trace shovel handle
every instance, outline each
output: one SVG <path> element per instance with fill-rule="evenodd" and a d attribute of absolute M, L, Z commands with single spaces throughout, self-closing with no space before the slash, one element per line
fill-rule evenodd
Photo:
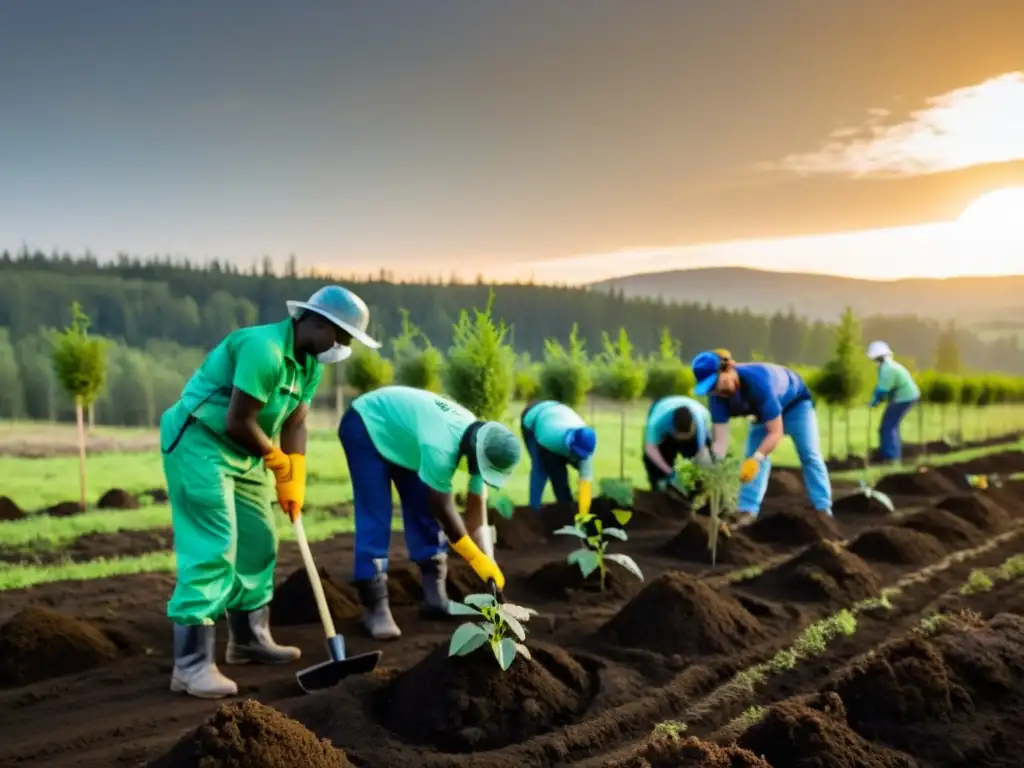
<path fill-rule="evenodd" d="M 324 592 L 319 573 L 316 568 L 303 525 L 301 514 L 296 512 L 290 514 L 296 539 L 314 596 L 324 630 L 329 641 L 337 635 Z"/>

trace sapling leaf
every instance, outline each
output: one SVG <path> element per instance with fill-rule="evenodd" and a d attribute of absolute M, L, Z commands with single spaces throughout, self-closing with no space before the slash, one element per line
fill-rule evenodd
<path fill-rule="evenodd" d="M 570 553 L 568 557 L 568 563 L 571 565 L 577 565 L 579 568 L 583 577 L 586 578 L 599 566 L 599 555 L 594 551 L 589 549 L 581 548 Z"/>
<path fill-rule="evenodd" d="M 603 533 L 605 536 L 609 536 L 617 539 L 621 541 L 627 541 L 628 539 L 626 532 L 619 528 L 610 527 L 605 529 Z"/>
<path fill-rule="evenodd" d="M 517 619 L 500 608 L 498 614 L 512 633 L 514 634 L 519 641 L 524 641 L 526 633 L 525 630 Z"/>
<path fill-rule="evenodd" d="M 600 533 L 603 529 L 603 522 L 599 519 L 593 520 L 593 524 L 596 530 Z"/>
<path fill-rule="evenodd" d="M 477 624 L 467 623 L 457 628 L 451 637 L 449 648 L 449 656 L 457 655 L 461 656 L 466 655 L 476 650 L 488 642 L 490 638 L 490 632 Z"/>
<path fill-rule="evenodd" d="M 606 554 L 605 558 L 610 561 L 614 562 L 619 565 L 642 581 L 644 580 L 642 572 L 636 562 L 630 557 L 626 555 L 617 553 Z"/>
<path fill-rule="evenodd" d="M 467 595 L 464 599 L 462 603 L 478 608 L 482 608 L 493 607 L 497 605 L 497 601 L 493 595 L 481 593 Z"/>
<path fill-rule="evenodd" d="M 880 503 L 890 512 L 894 512 L 895 510 L 894 504 L 889 496 L 876 490 L 872 489 L 869 496 Z"/>
<path fill-rule="evenodd" d="M 499 640 L 492 639 L 491 644 L 492 649 L 497 660 L 503 671 L 507 671 L 514 660 L 517 651 L 516 644 L 511 638 L 503 638 Z"/>
<path fill-rule="evenodd" d="M 527 622 L 533 616 L 537 615 L 537 611 L 533 609 L 507 603 L 501 605 L 501 611 L 506 614 L 513 617 L 520 622 Z"/>
<path fill-rule="evenodd" d="M 617 509 L 613 511 L 613 516 L 620 526 L 625 526 L 632 519 L 633 513 L 628 510 L 621 510 Z"/>
<path fill-rule="evenodd" d="M 562 535 L 572 535 L 582 539 L 587 539 L 587 534 L 579 528 L 575 526 L 564 526 L 552 532 L 555 534 Z"/>
<path fill-rule="evenodd" d="M 484 615 L 480 611 L 473 607 L 453 600 L 449 602 L 449 615 L 458 616 L 480 616 Z"/>
<path fill-rule="evenodd" d="M 528 648 L 524 644 L 520 643 L 514 643 L 514 646 L 518 654 L 524 657 L 529 660 L 532 660 L 532 656 Z"/>

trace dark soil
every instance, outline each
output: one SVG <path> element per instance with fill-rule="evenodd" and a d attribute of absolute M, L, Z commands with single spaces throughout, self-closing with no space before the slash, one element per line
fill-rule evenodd
<path fill-rule="evenodd" d="M 946 547 L 932 536 L 913 529 L 893 526 L 868 529 L 848 545 L 849 551 L 867 561 L 900 565 L 925 565 L 940 560 L 946 552 Z"/>
<path fill-rule="evenodd" d="M 723 746 L 690 737 L 686 738 L 657 736 L 652 738 L 628 756 L 605 764 L 604 768 L 774 768 L 771 764 L 751 752 L 733 745 Z"/>
<path fill-rule="evenodd" d="M 823 540 L 839 540 L 843 538 L 835 524 L 834 520 L 823 514 L 811 509 L 799 507 L 788 507 L 783 509 L 762 511 L 757 520 L 744 529 L 746 536 L 755 541 L 762 543 L 797 545 L 814 543 Z"/>
<path fill-rule="evenodd" d="M 528 586 L 537 596 L 546 600 L 566 600 L 571 598 L 574 593 L 587 593 L 601 596 L 599 575 L 597 570 L 584 579 L 579 568 L 564 561 L 556 561 L 546 564 L 532 573 L 527 579 Z M 635 592 L 641 582 L 611 562 L 605 580 L 605 596 L 626 597 Z"/>
<path fill-rule="evenodd" d="M 926 468 L 920 471 L 885 475 L 875 486 L 876 490 L 891 496 L 915 496 L 936 497 L 957 493 L 958 489 L 956 485 L 941 474 Z"/>
<path fill-rule="evenodd" d="M 591 696 L 591 679 L 585 668 L 558 647 L 534 645 L 531 650 L 533 660 L 518 656 L 507 671 L 502 671 L 493 655 L 485 649 L 462 657 L 449 657 L 446 644 L 437 648 L 419 663 L 397 676 L 387 693 L 383 719 L 386 726 L 406 740 L 451 752 L 466 752 L 494 749 L 521 742 L 574 721 L 586 708 Z"/>
<path fill-rule="evenodd" d="M 730 595 L 718 592 L 701 581 L 681 572 L 669 572 L 648 585 L 600 629 L 598 636 L 619 645 L 669 655 L 723 654 L 742 650 L 763 639 L 765 632 L 756 618 L 746 610 Z"/>
<path fill-rule="evenodd" d="M 980 529 L 987 532 L 998 532 L 1003 530 L 1009 525 L 1011 520 L 1010 515 L 986 495 L 965 495 L 950 496 L 936 505 L 938 509 L 944 510 Z"/>
<path fill-rule="evenodd" d="M 739 746 L 765 758 L 773 766 L 791 768 L 919 768 L 918 763 L 908 757 L 870 743 L 853 731 L 845 721 L 842 701 L 832 695 L 831 701 L 815 709 L 798 700 L 783 701 L 771 707 L 760 722 L 753 725 L 738 741 Z"/>
<path fill-rule="evenodd" d="M 168 753 L 148 763 L 146 768 L 291 768 L 298 765 L 304 768 L 350 768 L 352 763 L 326 739 L 320 739 L 302 725 L 272 708 L 250 699 L 223 705 L 201 726 L 181 739 Z"/>
<path fill-rule="evenodd" d="M 173 534 L 170 528 L 165 529 L 129 530 L 112 533 L 96 533 L 86 534 L 72 541 L 66 548 L 42 550 L 38 548 L 20 550 L 0 551 L 0 563 L 50 565 L 68 562 L 86 562 L 100 558 L 110 559 L 137 556 L 152 552 L 165 551 L 173 547 Z"/>
<path fill-rule="evenodd" d="M 56 517 L 61 518 L 74 516 L 84 513 L 78 502 L 65 501 L 47 508 L 42 512 L 52 517 Z"/>
<path fill-rule="evenodd" d="M 125 510 L 138 509 L 140 506 L 138 499 L 132 494 L 120 488 L 113 488 L 104 493 L 98 502 L 97 507 L 100 509 L 118 509 Z"/>
<path fill-rule="evenodd" d="M 320 618 L 307 572 L 304 568 L 294 572 L 276 587 L 270 613 L 273 626 L 288 626 L 320 622 Z M 321 567 L 319 573 L 328 608 L 333 618 L 337 621 L 348 618 L 355 618 L 361 615 L 362 609 L 353 589 L 339 587 L 325 569 Z"/>
<path fill-rule="evenodd" d="M 831 508 L 835 515 L 873 515 L 884 516 L 893 514 L 886 506 L 875 498 L 859 492 L 835 500 Z"/>
<path fill-rule="evenodd" d="M 710 563 L 711 559 L 708 547 L 708 521 L 701 519 L 696 519 L 688 522 L 679 533 L 662 547 L 660 551 L 667 556 L 691 562 Z M 717 563 L 722 564 L 745 566 L 760 562 L 771 556 L 771 552 L 767 548 L 753 541 L 741 530 L 731 532 L 729 536 L 720 534 L 718 538 L 716 557 Z"/>
<path fill-rule="evenodd" d="M 527 549 L 545 543 L 547 539 L 546 526 L 541 516 L 545 511 L 537 512 L 527 506 L 516 507 L 512 517 L 507 519 L 500 515 L 494 514 L 490 516 L 490 522 L 496 529 L 496 548 L 501 549 L 514 550 Z"/>
<path fill-rule="evenodd" d="M 778 497 L 799 496 L 805 492 L 801 474 L 795 471 L 783 468 L 773 468 L 769 477 L 766 496 L 772 498 Z"/>
<path fill-rule="evenodd" d="M 777 598 L 806 601 L 826 601 L 848 605 L 867 598 L 877 596 L 882 586 L 881 578 L 868 564 L 836 542 L 822 541 L 775 567 L 752 579 L 742 582 L 738 586 L 751 588 Z"/>
<path fill-rule="evenodd" d="M 925 533 L 933 537 L 946 546 L 948 550 L 972 547 L 980 543 L 984 538 L 984 534 L 975 527 L 961 518 L 943 509 L 931 508 L 916 513 L 899 522 L 899 526 Z"/>
<path fill-rule="evenodd" d="M 23 519 L 26 515 L 13 500 L 6 496 L 0 496 L 0 521 L 11 521 Z"/>
<path fill-rule="evenodd" d="M 92 670 L 119 657 L 119 648 L 105 635 L 92 625 L 41 607 L 28 607 L 15 615 L 0 628 L 0 686 L 21 686 L 42 680 Z"/>

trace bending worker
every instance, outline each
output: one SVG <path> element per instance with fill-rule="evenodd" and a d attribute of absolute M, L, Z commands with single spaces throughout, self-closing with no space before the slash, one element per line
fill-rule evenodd
<path fill-rule="evenodd" d="M 364 608 L 363 623 L 374 639 L 393 639 L 402 635 L 389 609 L 387 572 L 392 513 L 392 482 L 401 500 L 405 537 L 410 557 L 421 569 L 425 611 L 438 615 L 448 614 L 448 600 L 445 583 L 447 572 L 447 541 L 485 583 L 491 580 L 502 590 L 506 579 L 494 561 L 490 529 L 483 525 L 486 508 L 486 485 L 500 489 L 520 460 L 520 443 L 510 430 L 496 421 L 481 421 L 457 403 L 428 391 L 404 386 L 387 386 L 356 397 L 340 422 L 339 434 L 351 475 L 355 510 L 354 581 Z M 464 524 L 455 507 L 452 478 L 462 458 L 466 458 L 470 475 Z"/>
<path fill-rule="evenodd" d="M 893 352 L 885 341 L 874 341 L 869 346 L 867 352 L 869 358 L 879 366 L 878 379 L 870 405 L 872 409 L 884 400 L 888 402 L 879 427 L 879 448 L 880 460 L 898 462 L 901 458 L 901 445 L 900 428 L 903 420 L 911 408 L 920 400 L 921 392 L 912 375 L 907 368 L 893 359 Z"/>
<path fill-rule="evenodd" d="M 299 514 L 305 499 L 306 414 L 321 379 L 324 364 L 335 363 L 350 355 L 352 338 L 372 347 L 380 346 L 365 333 L 370 313 L 361 299 L 341 286 L 327 286 L 314 293 L 308 302 L 286 302 L 291 317 L 281 322 L 235 330 L 215 347 L 187 383 L 180 399 L 161 417 L 161 446 L 172 514 L 178 580 L 166 611 L 174 626 L 174 664 L 170 689 L 206 699 L 237 695 L 237 685 L 219 671 L 214 659 L 215 623 L 227 610 L 229 635 L 226 654 L 227 664 L 261 663 L 278 664 L 298 660 L 300 649 L 278 645 L 271 636 L 269 615 L 278 545 L 267 470 L 274 476 L 277 499 L 286 514 Z M 271 441 L 279 436 L 280 448 Z"/>
<path fill-rule="evenodd" d="M 692 361 L 692 369 L 697 381 L 695 393 L 709 396 L 709 409 L 714 428 L 714 453 L 721 458 L 727 453 L 729 442 L 729 420 L 735 417 L 753 417 L 748 434 L 745 460 L 741 466 L 740 477 L 742 484 L 737 509 L 742 516 L 739 525 L 752 521 L 758 515 L 767 487 L 771 469 L 770 456 L 786 434 L 792 438 L 802 466 L 804 484 L 812 504 L 818 512 L 831 516 L 831 488 L 827 469 L 821 452 L 817 418 L 811 393 L 800 376 L 789 368 L 769 363 L 734 363 L 726 349 L 699 353 Z"/>
<path fill-rule="evenodd" d="M 521 430 L 531 461 L 530 490 L 530 506 L 535 510 L 540 510 L 543 494 L 550 480 L 558 504 L 570 504 L 573 500 L 568 478 L 568 466 L 573 466 L 579 474 L 579 510 L 588 513 L 592 497 L 593 460 L 597 439 L 595 431 L 569 406 L 552 399 L 529 404 L 521 415 Z"/>
<path fill-rule="evenodd" d="M 643 461 L 650 487 L 660 491 L 676 483 L 677 474 L 674 468 L 676 458 L 681 457 L 702 464 L 711 463 L 711 413 L 699 402 L 686 396 L 668 396 L 656 400 L 649 410 L 645 430 Z"/>

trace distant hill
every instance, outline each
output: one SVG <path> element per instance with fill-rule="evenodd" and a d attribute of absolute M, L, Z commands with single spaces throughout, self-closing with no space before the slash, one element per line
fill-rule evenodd
<path fill-rule="evenodd" d="M 965 324 L 988 323 L 993 321 L 1024 322 L 1024 275 L 989 277 L 965 277 L 945 279 L 908 279 L 883 282 L 813 274 L 772 272 L 745 268 L 704 268 L 633 275 L 591 283 L 592 289 L 604 292 L 621 290 L 626 297 L 662 298 L 667 301 L 700 302 L 732 309 L 748 308 L 755 313 L 771 313 L 792 306 L 798 315 L 829 321 L 837 319 L 845 306 L 851 306 L 858 315 L 909 314 L 938 319 L 955 319 Z"/>

